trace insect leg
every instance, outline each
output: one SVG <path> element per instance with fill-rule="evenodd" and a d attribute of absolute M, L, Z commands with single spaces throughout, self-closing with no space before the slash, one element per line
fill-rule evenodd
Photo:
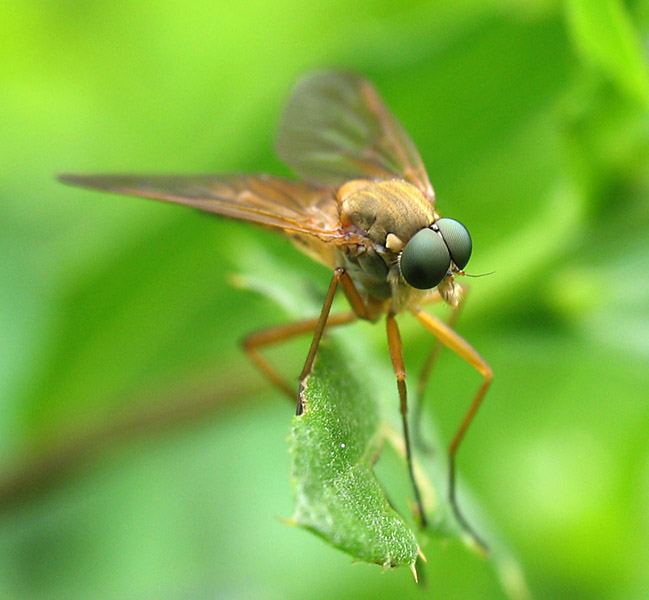
<path fill-rule="evenodd" d="M 249 335 L 242 341 L 242 345 L 249 358 L 269 380 L 288 396 L 291 402 L 295 402 L 295 388 L 285 381 L 260 353 L 261 349 L 278 344 L 296 337 L 313 331 L 320 318 L 312 318 L 255 332 Z M 350 323 L 356 319 L 356 314 L 351 311 L 330 316 L 327 323 L 329 327 Z"/>
<path fill-rule="evenodd" d="M 313 339 L 302 370 L 299 377 L 300 385 L 300 392 L 304 380 L 311 371 L 320 341 L 329 318 L 329 314 L 338 285 L 340 282 L 353 310 L 354 317 L 367 318 L 368 314 L 368 309 L 350 277 L 344 268 L 339 267 L 334 270 L 332 279 L 315 328 Z M 302 414 L 303 408 L 300 395 L 298 395 L 296 414 L 298 415 Z"/>
<path fill-rule="evenodd" d="M 415 478 L 412 461 L 412 456 L 411 445 L 407 415 L 407 389 L 405 380 L 406 376 L 405 367 L 403 359 L 402 344 L 400 333 L 395 317 L 393 313 L 388 313 L 386 320 L 388 345 L 390 356 L 397 381 L 400 401 L 400 409 L 409 476 L 413 487 L 419 519 L 422 527 L 425 527 L 427 523 L 423 506 L 418 486 Z"/>
<path fill-rule="evenodd" d="M 459 509 L 456 496 L 455 456 L 462 440 L 476 413 L 492 381 L 493 373 L 491 368 L 470 344 L 457 334 L 450 327 L 428 313 L 420 309 L 411 310 L 421 324 L 441 342 L 477 370 L 483 376 L 483 381 L 461 422 L 448 447 L 449 463 L 449 500 L 458 520 L 479 544 L 486 550 L 486 545 L 470 526 Z"/>
<path fill-rule="evenodd" d="M 415 443 L 421 446 L 421 418 L 425 391 L 434 366 L 438 358 L 442 348 L 442 344 L 440 340 L 436 338 L 432 348 L 419 374 L 417 384 L 413 414 L 414 431 L 413 431 Z M 452 309 L 446 323 L 448 327 L 452 328 L 457 320 L 462 307 L 466 298 L 466 288 L 463 287 L 463 293 L 461 301 L 456 308 Z M 428 304 L 438 302 L 442 300 L 441 296 L 438 294 L 427 297 L 422 304 Z"/>

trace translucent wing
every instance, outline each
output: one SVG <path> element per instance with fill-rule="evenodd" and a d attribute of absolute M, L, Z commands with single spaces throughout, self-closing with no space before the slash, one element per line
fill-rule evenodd
<path fill-rule="evenodd" d="M 342 244 L 350 236 L 341 230 L 337 205 L 332 190 L 304 183 L 266 175 L 173 176 L 155 175 L 90 175 L 64 174 L 58 177 L 64 183 L 95 189 L 167 201 L 234 218 L 245 220 L 295 233 L 315 236 L 325 241 Z"/>
<path fill-rule="evenodd" d="M 405 130 L 385 106 L 373 86 L 365 79 L 352 73 L 342 72 L 319 72 L 300 80 L 289 99 L 280 126 L 276 143 L 277 153 L 295 172 L 308 181 L 337 187 L 352 179 L 381 179 L 402 178 L 414 184 L 434 203 L 434 192 L 418 152 Z"/>

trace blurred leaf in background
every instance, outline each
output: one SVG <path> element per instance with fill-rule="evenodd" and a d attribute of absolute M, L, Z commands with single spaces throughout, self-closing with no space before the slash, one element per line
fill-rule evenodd
<path fill-rule="evenodd" d="M 233 5 L 205 2 L 27 2 L 9 0 L 0 21 L 0 256 L 0 393 L 0 598 L 37 598 L 420 597 L 405 568 L 381 576 L 377 567 L 356 564 L 315 537 L 278 522 L 292 513 L 287 444 L 292 409 L 246 364 L 237 341 L 250 331 L 290 319 L 273 301 L 229 285 L 227 277 L 268 261 L 295 274 L 295 285 L 320 298 L 329 275 L 272 233 L 160 204 L 71 190 L 54 182 L 58 171 L 201 172 L 248 171 L 288 172 L 272 155 L 273 128 L 294 77 L 321 66 L 349 67 L 368 75 L 416 141 L 437 192 L 439 211 L 466 223 L 475 238 L 472 271 L 496 273 L 474 281 L 457 329 L 490 362 L 495 372 L 494 386 L 458 458 L 459 470 L 521 561 L 535 597 L 640 598 L 649 596 L 649 406 L 646 400 L 649 381 L 649 276 L 647 265 L 649 150 L 647 43 L 649 8 L 644 0 L 516 1 L 306 3 L 246 1 Z M 434 595 L 445 598 L 501 598 L 502 588 L 491 566 L 459 545 L 430 542 L 425 578 Z M 441 355 L 425 413 L 448 440 L 478 382 L 476 374 L 450 353 Z M 401 321 L 411 382 L 431 342 L 406 316 Z M 298 373 L 306 342 L 296 342 L 276 354 L 288 376 Z M 381 352 L 383 328 L 361 331 Z M 389 472 L 389 455 L 376 466 Z"/>

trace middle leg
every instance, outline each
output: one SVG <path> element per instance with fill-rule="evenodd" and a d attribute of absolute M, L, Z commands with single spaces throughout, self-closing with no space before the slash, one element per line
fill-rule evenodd
<path fill-rule="evenodd" d="M 398 326 L 395 317 L 393 313 L 388 313 L 386 320 L 389 352 L 397 382 L 400 401 L 400 410 L 408 470 L 415 497 L 418 515 L 421 527 L 425 528 L 427 524 L 425 513 L 419 489 L 416 480 L 413 467 L 412 448 L 410 437 L 407 415 L 407 389 L 405 380 L 406 376 L 405 366 L 403 358 L 402 342 Z"/>

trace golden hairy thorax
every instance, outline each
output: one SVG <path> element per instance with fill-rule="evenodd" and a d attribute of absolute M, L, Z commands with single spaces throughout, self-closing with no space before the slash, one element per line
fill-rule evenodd
<path fill-rule="evenodd" d="M 387 236 L 391 233 L 405 243 L 419 230 L 428 226 L 435 220 L 433 206 L 417 187 L 403 180 L 391 180 L 377 183 L 355 181 L 345 185 L 338 191 L 341 221 L 344 228 L 352 228 L 368 238 L 373 243 L 385 247 Z"/>
<path fill-rule="evenodd" d="M 416 186 L 401 180 L 392 180 L 375 183 L 370 181 L 352 181 L 341 187 L 337 195 L 340 211 L 340 219 L 343 229 L 363 237 L 368 243 L 362 246 L 348 246 L 337 253 L 337 265 L 345 267 L 369 305 L 380 304 L 390 300 L 392 311 L 399 312 L 425 294 L 407 285 L 401 276 L 397 263 L 398 254 L 407 241 L 418 231 L 430 225 L 436 218 L 432 204 Z"/>

